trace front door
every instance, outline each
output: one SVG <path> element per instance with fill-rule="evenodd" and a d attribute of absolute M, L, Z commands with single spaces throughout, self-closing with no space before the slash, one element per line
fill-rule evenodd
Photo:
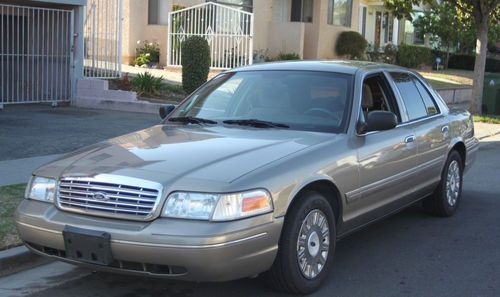
<path fill-rule="evenodd" d="M 346 228 L 351 228 L 364 224 L 400 207 L 406 203 L 402 197 L 408 194 L 414 169 L 417 163 L 417 147 L 415 141 L 415 131 L 413 125 L 400 125 L 392 130 L 369 132 L 364 135 L 353 136 L 357 149 L 357 163 L 358 161 L 360 187 L 356 190 L 347 194 L 346 219 Z M 368 113 L 378 110 L 390 111 L 396 114 L 401 123 L 401 111 L 384 74 L 378 73 L 365 79 L 363 85 L 361 111 L 360 118 L 364 119 Z"/>

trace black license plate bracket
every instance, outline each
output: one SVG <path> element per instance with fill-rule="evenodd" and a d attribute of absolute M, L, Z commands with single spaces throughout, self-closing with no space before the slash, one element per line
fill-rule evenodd
<path fill-rule="evenodd" d="M 100 231 L 85 229 L 66 225 L 63 231 L 63 236 L 65 245 L 66 257 L 73 260 L 100 265 L 110 265 L 113 261 L 110 244 L 111 237 L 109 233 Z"/>

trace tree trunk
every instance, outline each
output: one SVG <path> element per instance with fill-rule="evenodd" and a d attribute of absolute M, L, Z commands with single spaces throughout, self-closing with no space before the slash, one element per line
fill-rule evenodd
<path fill-rule="evenodd" d="M 488 16 L 483 16 L 481 22 L 476 22 L 477 30 L 476 53 L 473 81 L 472 99 L 469 110 L 473 113 L 480 114 L 482 113 L 482 101 L 484 82 L 484 77 L 486 65 L 487 52 L 488 32 Z"/>
<path fill-rule="evenodd" d="M 449 62 L 450 52 L 450 43 L 449 41 L 447 48 L 446 55 L 444 63 L 444 69 L 448 69 Z"/>

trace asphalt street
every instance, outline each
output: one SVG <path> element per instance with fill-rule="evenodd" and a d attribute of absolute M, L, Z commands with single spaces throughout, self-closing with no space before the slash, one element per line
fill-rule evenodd
<path fill-rule="evenodd" d="M 437 218 L 426 215 L 418 205 L 370 226 L 340 241 L 336 252 L 333 270 L 323 288 L 312 296 L 481 296 L 500 296 L 500 135 L 483 141 L 475 164 L 466 174 L 462 201 L 458 212 L 453 218 Z M 1 291 L 7 295 L 26 296 L 31 291 L 37 291 L 30 296 L 40 297 L 67 296 L 77 297 L 90 296 L 98 297 L 165 296 L 189 297 L 194 296 L 286 296 L 268 289 L 261 279 L 246 279 L 224 283 L 190 283 L 89 271 L 80 269 L 65 271 L 70 265 L 54 263 L 4 280 L 0 279 L 0 288 L 8 282 L 10 289 Z M 30 284 L 27 279 L 38 279 L 45 277 L 48 281 Z"/>

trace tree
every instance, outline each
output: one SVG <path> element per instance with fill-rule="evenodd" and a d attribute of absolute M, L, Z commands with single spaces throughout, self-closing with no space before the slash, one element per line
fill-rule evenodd
<path fill-rule="evenodd" d="M 451 49 L 457 47 L 458 43 L 462 46 L 468 44 L 469 37 L 468 36 L 473 29 L 470 17 L 464 14 L 452 4 L 448 2 L 445 2 L 440 5 L 432 5 L 432 9 L 425 11 L 423 15 L 413 21 L 413 25 L 420 31 L 430 35 L 430 39 L 442 49 L 446 51 L 446 56 L 444 62 L 445 67 L 448 67 L 449 56 Z"/>
<path fill-rule="evenodd" d="M 482 112 L 482 101 L 484 81 L 484 77 L 486 65 L 489 26 L 490 20 L 494 20 L 496 24 L 500 19 L 500 0 L 450 0 L 455 6 L 463 12 L 472 16 L 475 24 L 476 34 L 476 46 L 475 55 L 476 55 L 473 80 L 472 102 L 469 108 L 470 112 L 481 114 Z"/>
<path fill-rule="evenodd" d="M 472 102 L 469 108 L 472 113 L 482 113 L 482 99 L 485 69 L 486 65 L 489 25 L 491 20 L 496 25 L 500 19 L 500 0 L 450 0 L 446 1 L 430 0 L 384 0 L 386 7 L 392 11 L 400 19 L 404 17 L 412 21 L 413 5 L 419 5 L 423 4 L 434 5 L 439 5 L 448 2 L 452 4 L 462 13 L 466 16 L 470 16 L 474 24 L 476 32 L 476 48 L 475 53 L 476 57 L 474 70 Z"/>

